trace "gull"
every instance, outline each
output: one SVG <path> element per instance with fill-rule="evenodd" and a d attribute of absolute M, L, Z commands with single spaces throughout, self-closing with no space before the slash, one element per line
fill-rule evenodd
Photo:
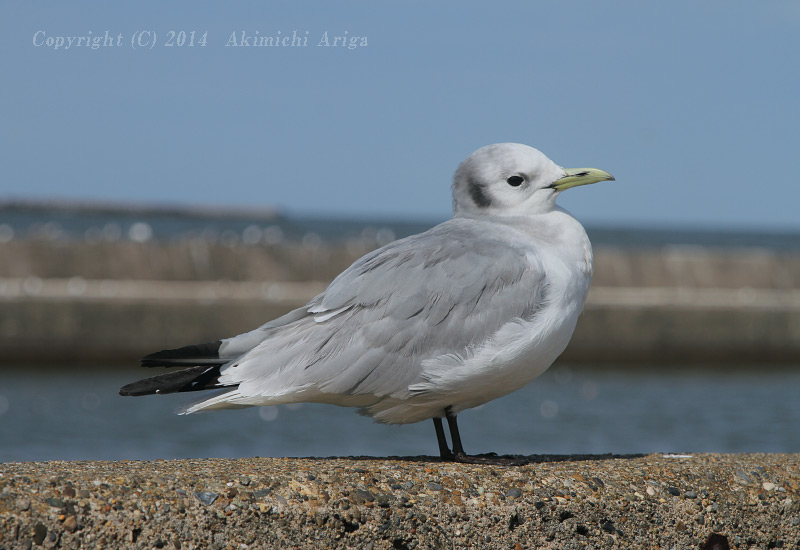
<path fill-rule="evenodd" d="M 427 231 L 392 242 L 360 258 L 306 304 L 247 333 L 213 342 L 160 351 L 141 358 L 142 367 L 185 367 L 121 387 L 120 395 L 143 395 L 218 389 L 223 391 L 180 409 L 179 415 L 218 409 L 310 402 L 353 407 L 380 423 L 403 424 L 433 419 L 441 460 L 474 463 L 491 462 L 489 455 L 467 455 L 459 435 L 457 414 L 515 391 L 545 372 L 567 346 L 584 306 L 593 270 L 592 247 L 583 226 L 555 201 L 565 189 L 615 179 L 607 172 L 593 168 L 563 169 L 535 148 L 515 143 L 499 143 L 478 149 L 458 166 L 452 182 L 453 217 Z M 452 449 L 448 446 L 442 419 L 447 419 Z"/>

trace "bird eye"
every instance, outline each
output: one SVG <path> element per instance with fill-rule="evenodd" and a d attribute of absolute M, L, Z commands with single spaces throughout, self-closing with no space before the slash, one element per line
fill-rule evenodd
<path fill-rule="evenodd" d="M 524 178 L 520 176 L 516 175 L 510 177 L 506 180 L 508 184 L 514 187 L 518 187 L 519 186 L 524 182 Z"/>

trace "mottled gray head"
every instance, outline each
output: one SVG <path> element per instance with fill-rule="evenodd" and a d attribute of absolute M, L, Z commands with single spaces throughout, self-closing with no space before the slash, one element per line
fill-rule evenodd
<path fill-rule="evenodd" d="M 514 216 L 549 212 L 554 208 L 556 196 L 564 189 L 614 178 L 609 174 L 599 170 L 587 168 L 565 170 L 553 162 L 537 149 L 518 143 L 503 143 L 486 146 L 477 150 L 462 162 L 455 173 L 452 187 L 454 215 L 510 215 Z"/>

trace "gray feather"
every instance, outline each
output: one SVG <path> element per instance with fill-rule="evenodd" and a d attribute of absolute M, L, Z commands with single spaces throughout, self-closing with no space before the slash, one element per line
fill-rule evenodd
<path fill-rule="evenodd" d="M 265 337 L 257 346 L 223 370 L 225 383 L 240 383 L 239 392 L 245 395 L 274 395 L 311 386 L 322 393 L 403 397 L 409 395 L 409 386 L 421 381 L 422 361 L 450 353 L 464 353 L 480 344 L 508 321 L 515 318 L 530 318 L 538 309 L 545 275 L 539 266 L 532 265 L 523 248 L 516 249 L 503 227 L 474 220 L 452 219 L 422 234 L 394 242 L 362 258 L 335 279 L 323 293 L 311 300 L 304 312 L 297 310 L 288 315 L 285 323 L 270 323 L 261 328 Z M 343 309 L 323 322 L 315 321 L 314 315 Z"/>

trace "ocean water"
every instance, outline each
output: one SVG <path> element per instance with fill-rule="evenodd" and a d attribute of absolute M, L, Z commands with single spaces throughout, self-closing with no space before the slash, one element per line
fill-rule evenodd
<path fill-rule="evenodd" d="M 560 364 L 518 392 L 458 415 L 462 437 L 467 452 L 510 454 L 754 452 L 800 452 L 800 400 L 796 394 L 800 383 L 800 368 L 754 366 L 730 369 L 719 366 L 676 367 L 667 365 L 590 368 Z M 0 462 L 55 460 L 176 459 L 194 457 L 307 456 L 434 456 L 438 454 L 432 421 L 402 426 L 379 425 L 348 408 L 311 404 L 256 408 L 178 416 L 172 411 L 198 394 L 189 394 L 123 398 L 116 393 L 121 385 L 153 371 L 119 366 L 82 371 L 70 366 L 33 367 L 3 368 L 0 386 Z"/>

